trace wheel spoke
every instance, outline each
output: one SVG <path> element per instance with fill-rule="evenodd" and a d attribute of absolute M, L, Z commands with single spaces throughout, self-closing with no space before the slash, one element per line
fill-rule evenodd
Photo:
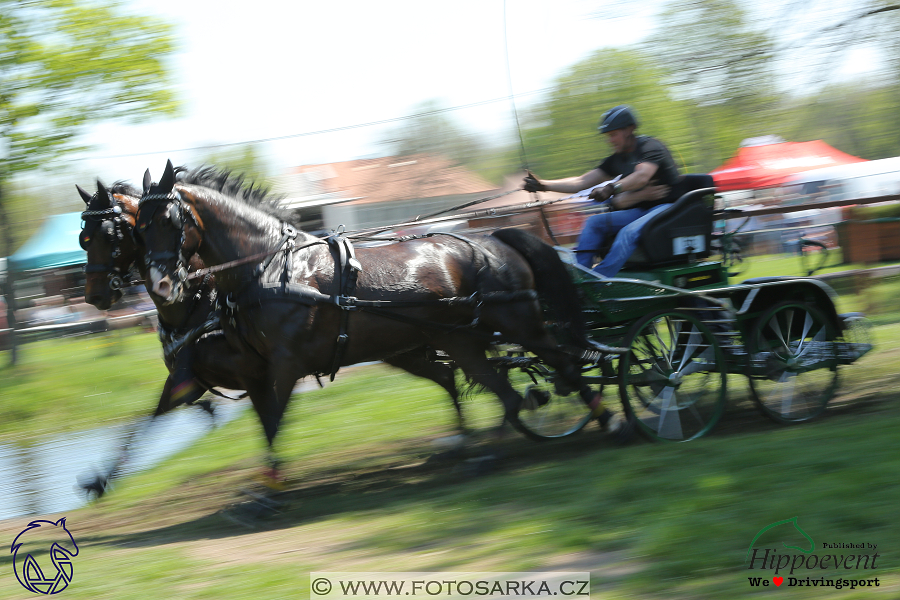
<path fill-rule="evenodd" d="M 654 325 L 653 332 L 656 338 L 664 350 L 663 355 L 669 367 L 672 368 L 672 363 L 669 357 L 670 350 L 668 345 L 662 340 L 656 327 Z M 669 330 L 671 336 L 671 325 L 667 323 Z M 671 337 L 670 340 L 671 343 Z"/>
<path fill-rule="evenodd" d="M 677 370 L 680 373 L 685 366 L 685 362 L 692 358 L 693 354 L 702 338 L 703 337 L 695 325 L 692 329 L 688 342 L 686 346 Z"/>
<path fill-rule="evenodd" d="M 679 370 L 679 374 L 683 377 L 704 370 L 710 370 L 710 367 L 715 367 L 715 354 L 713 346 L 708 346 L 705 350 L 698 355 L 695 360 L 691 361 L 685 368 Z"/>
<path fill-rule="evenodd" d="M 813 324 L 813 320 L 811 315 L 808 312 L 804 321 L 803 331 L 800 337 L 798 346 L 796 352 L 797 357 L 803 354 L 802 349 L 807 336 Z"/>
<path fill-rule="evenodd" d="M 785 371 L 779 379 L 779 382 L 783 384 L 781 387 L 781 415 L 787 415 L 791 414 L 795 388 L 796 384 L 796 374 L 791 372 Z"/>
<path fill-rule="evenodd" d="M 812 342 L 824 342 L 826 337 L 826 330 L 823 325 L 816 333 L 811 340 L 807 345 L 807 347 L 800 352 L 797 353 L 797 358 L 802 357 L 808 353 L 811 349 L 817 345 Z"/>
<path fill-rule="evenodd" d="M 659 436 L 668 439 L 683 439 L 684 437 L 679 414 L 674 386 L 667 386 L 660 392 L 661 405 L 657 432 Z"/>
<path fill-rule="evenodd" d="M 784 347 L 786 351 L 790 354 L 791 350 L 787 342 L 786 342 L 778 325 L 777 314 L 772 316 L 772 318 L 768 324 L 770 328 L 774 331 L 778 339 Z M 788 328 L 788 332 L 790 331 Z"/>
<path fill-rule="evenodd" d="M 683 322 L 671 318 L 667 320 L 669 324 L 670 340 L 671 346 L 669 360 L 669 365 L 674 371 L 674 364 L 676 360 L 676 355 L 678 347 L 678 343 L 680 338 Z"/>

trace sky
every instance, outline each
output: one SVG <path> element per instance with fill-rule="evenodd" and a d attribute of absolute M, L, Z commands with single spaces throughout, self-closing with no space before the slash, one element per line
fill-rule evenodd
<path fill-rule="evenodd" d="M 179 49 L 171 61 L 184 109 L 182 117 L 136 127 L 113 122 L 96 127 L 87 138 L 96 148 L 72 159 L 74 169 L 109 180 L 139 181 L 145 167 L 158 174 L 169 157 L 176 164 L 195 164 L 203 152 L 187 149 L 283 137 L 394 119 L 415 113 L 424 101 L 435 100 L 445 107 L 481 105 L 451 113 L 462 125 L 484 134 L 502 136 L 514 128 L 513 108 L 508 99 L 511 79 L 517 110 L 522 111 L 567 68 L 602 46 L 624 46 L 636 43 L 652 29 L 653 0 L 636 9 L 632 3 L 610 2 L 601 16 L 603 3 L 575 0 L 457 0 L 451 3 L 423 0 L 402 0 L 321 2 L 261 0 L 252 3 L 221 0 L 131 0 L 133 11 L 162 17 L 176 24 Z M 377 155 L 384 126 L 354 128 L 338 133 L 302 136 L 261 144 L 258 148 L 276 174 L 291 166 L 348 160 Z"/>
<path fill-rule="evenodd" d="M 337 2 L 298 0 L 257 0 L 251 3 L 229 0 L 127 0 L 126 7 L 138 14 L 155 15 L 175 24 L 179 50 L 169 59 L 183 106 L 182 117 L 136 126 L 115 122 L 95 126 L 86 138 L 93 150 L 67 159 L 69 171 L 103 179 L 139 182 L 146 167 L 158 178 L 167 160 L 193 167 L 222 145 L 285 138 L 255 145 L 275 176 L 294 166 L 349 160 L 377 155 L 383 151 L 378 142 L 391 125 L 353 127 L 414 115 L 423 102 L 435 100 L 445 107 L 477 106 L 453 111 L 451 116 L 466 128 L 497 139 L 515 130 L 513 107 L 508 98 L 511 91 L 516 95 L 515 107 L 521 113 L 567 69 L 599 48 L 631 46 L 653 33 L 663 0 L 630 1 L 626 0 L 457 0 L 451 3 L 428 0 L 344 0 Z M 872 61 L 865 57 L 841 67 L 851 73 Z M 314 135 L 301 135 L 341 128 L 345 131 Z"/>

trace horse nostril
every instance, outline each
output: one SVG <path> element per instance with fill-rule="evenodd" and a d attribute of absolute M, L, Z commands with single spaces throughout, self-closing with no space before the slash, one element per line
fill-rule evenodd
<path fill-rule="evenodd" d="M 88 303 L 100 309 L 100 306 L 103 302 L 103 298 L 100 294 L 96 294 L 89 297 Z"/>
<path fill-rule="evenodd" d="M 155 291 L 157 295 L 164 299 L 168 299 L 171 291 L 171 286 L 169 282 L 165 280 L 161 280 L 155 287 Z"/>

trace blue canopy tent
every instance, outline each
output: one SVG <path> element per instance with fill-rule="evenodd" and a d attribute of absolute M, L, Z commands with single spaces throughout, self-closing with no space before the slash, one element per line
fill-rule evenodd
<path fill-rule="evenodd" d="M 68 213 L 53 215 L 47 218 L 41 226 L 19 250 L 8 258 L 8 268 L 18 272 L 40 269 L 57 268 L 87 263 L 87 252 L 80 247 L 78 238 L 81 231 L 81 212 Z"/>

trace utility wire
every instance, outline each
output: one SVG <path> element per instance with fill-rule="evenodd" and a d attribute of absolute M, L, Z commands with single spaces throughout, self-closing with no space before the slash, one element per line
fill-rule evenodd
<path fill-rule="evenodd" d="M 459 110 L 467 109 L 510 100 L 515 108 L 514 98 L 508 97 L 501 97 L 458 106 L 442 108 L 415 114 L 369 122 L 336 127 L 327 129 L 303 132 L 279 136 L 234 142 L 228 142 L 183 148 L 151 151 L 135 153 L 100 156 L 89 156 L 71 160 L 70 162 L 77 162 L 83 160 L 98 160 L 135 157 L 158 154 L 163 154 L 220 148 L 270 142 L 296 138 L 327 134 L 356 129 L 404 121 Z M 520 97 L 524 97 L 547 92 L 552 88 L 543 88 L 519 94 Z M 518 119 L 516 125 L 518 129 Z M 519 136 L 521 142 L 521 132 Z"/>

